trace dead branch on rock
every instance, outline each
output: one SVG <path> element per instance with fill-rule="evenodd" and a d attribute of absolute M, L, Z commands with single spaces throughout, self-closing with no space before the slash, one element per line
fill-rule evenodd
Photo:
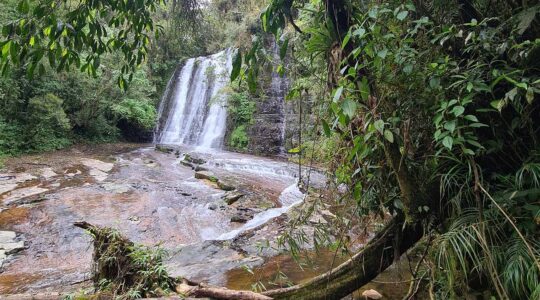
<path fill-rule="evenodd" d="M 147 297 L 167 295 L 169 291 L 173 291 L 177 282 L 174 278 L 168 276 L 162 264 L 162 253 L 138 246 L 123 236 L 117 231 L 110 228 L 104 228 L 96 226 L 86 222 L 75 222 L 75 226 L 86 230 L 94 237 L 93 270 L 93 279 L 96 290 L 105 290 L 126 299 L 134 298 L 143 296 Z"/>
<path fill-rule="evenodd" d="M 232 300 L 270 300 L 273 298 L 266 296 L 253 292 L 249 291 L 243 291 L 231 290 L 226 288 L 220 287 L 215 287 L 193 282 L 185 279 L 176 287 L 176 291 L 180 294 L 185 296 L 201 298 L 204 297 L 210 297 L 215 299 Z"/>

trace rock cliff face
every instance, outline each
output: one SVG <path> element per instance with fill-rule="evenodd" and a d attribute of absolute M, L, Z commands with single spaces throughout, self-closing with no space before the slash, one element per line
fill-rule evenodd
<path fill-rule="evenodd" d="M 299 133 L 301 127 L 303 132 L 313 127 L 315 123 L 311 109 L 310 99 L 302 99 L 302 112 L 299 108 L 298 101 L 285 101 L 285 98 L 289 91 L 290 85 L 290 80 L 286 76 L 282 77 L 274 70 L 276 66 L 268 66 L 265 70 L 259 74 L 259 85 L 261 92 L 261 96 L 255 99 L 256 107 L 256 111 L 253 117 L 254 122 L 247 131 L 250 139 L 248 149 L 249 152 L 260 155 L 275 155 L 286 154 L 286 150 L 299 146 Z M 271 47 L 274 62 L 279 62 L 279 48 L 273 39 L 267 42 L 267 49 Z"/>
<path fill-rule="evenodd" d="M 260 97 L 255 100 L 256 106 L 256 110 L 253 116 L 254 121 L 247 131 L 250 140 L 248 147 L 249 152 L 260 155 L 278 155 L 284 153 L 286 122 L 285 116 L 286 112 L 285 96 L 288 92 L 289 86 L 289 81 L 286 76 L 282 77 L 274 70 L 274 66 L 268 65 L 264 71 L 259 76 Z M 279 49 L 275 41 L 269 39 L 268 43 L 272 50 L 272 55 L 275 62 L 279 62 Z"/>
<path fill-rule="evenodd" d="M 256 112 L 254 115 L 254 124 L 249 128 L 248 133 L 250 138 L 250 142 L 248 147 L 249 151 L 257 154 L 276 155 L 284 152 L 285 132 L 286 125 L 285 114 L 285 96 L 288 90 L 288 79 L 285 77 L 281 77 L 275 72 L 269 69 L 270 76 L 260 84 L 263 91 L 262 97 L 256 101 Z"/>

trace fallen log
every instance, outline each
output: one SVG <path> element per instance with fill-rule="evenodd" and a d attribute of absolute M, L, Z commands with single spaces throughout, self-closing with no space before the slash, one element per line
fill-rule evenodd
<path fill-rule="evenodd" d="M 176 292 L 184 296 L 195 297 L 197 298 L 208 297 L 216 299 L 231 300 L 270 300 L 273 298 L 249 291 L 243 291 L 231 290 L 226 288 L 220 287 L 215 287 L 209 286 L 194 282 L 184 279 L 176 288 Z"/>

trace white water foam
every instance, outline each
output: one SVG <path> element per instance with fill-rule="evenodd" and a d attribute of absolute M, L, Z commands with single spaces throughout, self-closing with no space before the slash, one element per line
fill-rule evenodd
<path fill-rule="evenodd" d="M 262 225 L 266 223 L 270 220 L 280 216 L 285 213 L 290 209 L 295 206 L 301 204 L 304 200 L 305 196 L 298 188 L 297 183 L 296 183 L 284 189 L 280 196 L 279 200 L 283 207 L 270 209 L 255 215 L 252 219 L 239 228 L 223 234 L 218 237 L 217 240 L 229 240 L 234 238 L 240 234 L 246 231 L 253 229 Z"/>

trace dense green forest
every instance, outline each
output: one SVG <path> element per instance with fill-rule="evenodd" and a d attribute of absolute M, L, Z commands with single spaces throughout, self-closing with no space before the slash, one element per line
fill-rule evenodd
<path fill-rule="evenodd" d="M 39 54 L 45 62 L 35 65 L 30 63 L 37 50 L 30 50 L 25 62 L 19 62 L 14 57 L 12 65 L 8 60 L 20 49 L 11 43 L 2 42 L 2 71 L 4 75 L 0 80 L 1 99 L 0 126 L 0 157 L 60 149 L 75 143 L 95 143 L 122 140 L 140 142 L 151 141 L 156 118 L 156 110 L 167 81 L 180 62 L 187 58 L 215 52 L 222 48 L 242 45 L 241 38 L 249 38 L 249 22 L 257 22 L 256 5 L 249 2 L 233 4 L 234 9 L 244 6 L 251 9 L 251 16 L 235 17 L 238 12 L 230 12 L 231 8 L 227 1 L 216 1 L 204 12 L 193 3 L 184 4 L 171 1 L 155 7 L 150 16 L 156 27 L 156 35 L 149 35 L 152 41 L 145 53 L 147 59 L 131 66 L 129 87 L 119 86 L 119 79 L 125 72 L 124 55 L 116 51 L 105 51 L 95 60 L 92 47 L 63 52 L 68 47 L 68 43 L 55 49 L 54 58 L 50 55 Z M 21 25 L 20 18 L 39 18 L 38 15 L 27 15 L 30 10 L 50 2 L 9 0 L 0 2 L 0 21 L 4 29 L 4 36 L 11 37 L 9 24 Z M 75 54 L 78 60 L 91 63 L 86 68 L 65 63 L 60 58 Z M 69 6 L 60 5 L 54 11 L 55 19 L 42 20 L 46 24 L 58 20 L 69 11 Z M 221 23 L 223 14 L 227 16 L 226 27 Z M 36 37 L 32 41 L 41 40 L 48 37 Z M 30 47 L 39 48 L 33 41 Z M 114 30 L 104 25 L 103 30 Z"/>
<path fill-rule="evenodd" d="M 337 269 L 299 285 L 263 291 L 253 299 L 340 299 L 372 280 L 411 249 L 421 254 L 406 299 L 420 299 L 419 294 L 435 299 L 540 299 L 540 5 L 534 1 L 506 0 L 399 1 L 297 0 L 218 0 L 199 3 L 195 0 L 145 1 L 101 0 L 85 1 L 5 0 L 0 3 L 0 22 L 4 27 L 0 41 L 2 76 L 0 80 L 0 157 L 60 149 L 75 143 L 111 142 L 120 140 L 150 142 L 160 97 L 171 75 L 184 59 L 213 53 L 228 47 L 239 48 L 233 62 L 228 109 L 232 124 L 229 147 L 244 151 L 250 141 L 246 128 L 254 122 L 253 116 L 268 69 L 291 80 L 286 102 L 310 114 L 311 120 L 298 126 L 298 137 L 288 151 L 290 160 L 303 165 L 315 165 L 329 171 L 333 188 L 347 191 L 337 200 L 354 217 L 389 215 L 392 219 L 362 249 Z M 300 252 L 295 241 L 314 237 L 283 236 L 285 247 L 294 254 Z M 36 8 L 53 4 L 54 18 Z M 227 300 L 227 291 L 204 294 Z M 169 285 L 168 278 L 158 277 L 158 289 Z M 79 38 L 71 25 L 80 27 L 86 38 Z M 279 56 L 273 57 L 271 48 L 275 39 Z M 348 230 L 348 222 L 341 222 L 335 230 Z M 155 285 L 146 281 L 143 290 L 147 292 Z"/>

